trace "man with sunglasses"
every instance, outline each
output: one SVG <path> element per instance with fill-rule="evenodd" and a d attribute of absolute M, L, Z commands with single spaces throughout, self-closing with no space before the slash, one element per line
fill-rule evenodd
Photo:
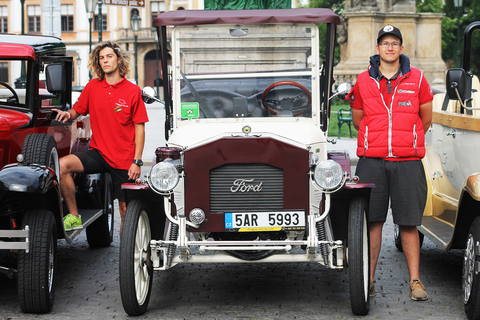
<path fill-rule="evenodd" d="M 404 48 L 402 35 L 399 29 L 388 24 L 380 30 L 377 37 L 376 54 L 371 57 L 369 69 L 358 76 L 354 87 L 349 95 L 354 127 L 358 130 L 357 153 L 359 160 L 356 171 L 362 182 L 376 183 L 372 190 L 369 207 L 370 255 L 371 266 L 370 275 L 370 295 L 375 296 L 374 277 L 381 246 L 383 225 L 386 220 L 388 209 L 390 204 L 394 223 L 398 225 L 410 277 L 410 297 L 416 301 L 428 300 L 428 295 L 419 277 L 420 244 L 417 228 L 421 223 L 427 196 L 427 183 L 421 159 L 425 156 L 425 133 L 430 126 L 432 119 L 432 106 L 433 94 L 423 74 L 420 70 L 410 66 L 409 58 L 402 54 Z"/>

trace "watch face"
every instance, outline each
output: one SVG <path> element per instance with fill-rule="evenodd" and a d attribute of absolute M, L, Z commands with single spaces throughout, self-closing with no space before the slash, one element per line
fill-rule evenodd
<path fill-rule="evenodd" d="M 136 159 L 132 162 L 135 164 L 139 166 L 142 166 L 143 165 L 143 161 L 140 159 Z"/>

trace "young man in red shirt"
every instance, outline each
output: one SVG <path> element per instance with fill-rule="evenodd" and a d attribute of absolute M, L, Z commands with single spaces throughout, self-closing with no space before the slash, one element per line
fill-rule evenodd
<path fill-rule="evenodd" d="M 374 276 L 382 242 L 382 230 L 390 203 L 394 222 L 399 228 L 410 277 L 410 297 L 417 301 L 427 300 L 428 296 L 424 287 L 419 278 L 420 247 L 417 226 L 421 223 L 427 195 L 427 184 L 421 159 L 425 156 L 425 133 L 430 126 L 432 119 L 432 104 L 433 96 L 430 87 L 421 71 L 410 66 L 410 62 L 407 56 L 403 55 L 403 38 L 399 29 L 388 24 L 378 32 L 376 49 L 377 55 L 371 56 L 369 69 L 359 75 L 352 91 L 349 95 L 354 127 L 358 130 L 357 151 L 359 158 L 356 174 L 364 182 L 374 182 L 376 187 L 372 189 L 369 207 L 369 215 L 371 267 L 370 278 L 370 295 L 375 296 Z"/>
<path fill-rule="evenodd" d="M 142 164 L 141 160 L 145 141 L 145 130 L 144 123 L 148 121 L 145 105 L 142 99 L 140 88 L 125 78 L 129 70 L 129 56 L 121 50 L 118 44 L 110 41 L 103 41 L 91 52 L 89 60 L 89 68 L 94 77 L 86 86 L 79 98 L 71 110 L 65 111 L 57 110 L 56 120 L 61 122 L 72 121 L 81 115 L 90 114 L 92 136 L 88 151 L 65 156 L 60 159 L 60 170 L 61 192 L 70 213 L 64 217 L 64 223 L 65 231 L 82 228 L 81 216 L 79 216 L 75 196 L 75 186 L 71 173 L 92 173 L 109 172 L 112 178 L 114 189 L 114 197 L 119 200 L 119 206 L 122 222 L 126 210 L 125 197 L 120 184 L 139 178 Z"/>

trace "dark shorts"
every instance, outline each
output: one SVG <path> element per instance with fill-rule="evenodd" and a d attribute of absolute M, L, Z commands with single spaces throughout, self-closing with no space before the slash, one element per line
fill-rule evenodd
<path fill-rule="evenodd" d="M 360 178 L 360 182 L 375 183 L 375 188 L 372 188 L 369 207 L 369 222 L 385 222 L 389 205 L 391 205 L 394 223 L 403 226 L 416 226 L 421 225 L 422 219 L 427 197 L 427 183 L 423 165 L 421 160 L 401 161 L 388 161 L 377 158 L 360 158 L 356 170 L 356 175 Z"/>
<path fill-rule="evenodd" d="M 112 168 L 101 155 L 96 149 L 92 149 L 85 152 L 79 152 L 75 154 L 80 160 L 82 164 L 84 169 L 84 173 L 88 174 L 101 173 L 108 172 L 112 179 L 114 191 L 114 197 L 120 201 L 125 202 L 125 196 L 123 191 L 121 188 L 121 184 L 134 181 L 128 179 L 128 170 L 118 169 Z"/>

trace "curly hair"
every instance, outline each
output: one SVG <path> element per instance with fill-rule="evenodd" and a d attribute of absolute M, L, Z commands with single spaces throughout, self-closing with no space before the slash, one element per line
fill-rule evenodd
<path fill-rule="evenodd" d="M 123 51 L 121 49 L 119 45 L 112 41 L 108 40 L 100 43 L 93 49 L 89 57 L 88 69 L 89 69 L 93 77 L 103 80 L 105 76 L 105 74 L 101 66 L 99 59 L 100 51 L 107 47 L 112 48 L 118 58 L 120 58 L 119 68 L 120 76 L 124 77 L 130 71 L 129 65 L 130 59 L 128 55 Z"/>

